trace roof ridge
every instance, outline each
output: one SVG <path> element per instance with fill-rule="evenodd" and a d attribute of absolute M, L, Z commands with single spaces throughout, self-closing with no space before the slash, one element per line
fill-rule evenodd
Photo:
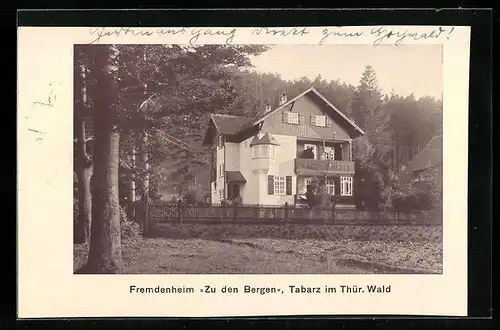
<path fill-rule="evenodd" d="M 245 118 L 257 118 L 254 116 L 242 116 L 238 115 L 222 114 L 210 114 L 213 116 L 223 116 L 228 117 Z"/>

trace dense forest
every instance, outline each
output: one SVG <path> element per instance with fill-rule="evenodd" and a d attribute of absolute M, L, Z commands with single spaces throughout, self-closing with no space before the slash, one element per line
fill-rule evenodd
<path fill-rule="evenodd" d="M 376 73 L 371 66 L 367 66 L 357 86 L 347 85 L 339 79 L 328 81 L 319 76 L 312 80 L 305 77 L 294 81 L 286 81 L 276 74 L 258 73 L 251 69 L 250 55 L 259 55 L 268 49 L 264 46 L 234 46 L 208 45 L 192 47 L 153 45 L 95 45 L 76 47 L 74 72 L 75 164 L 75 242 L 90 242 L 91 247 L 86 271 L 114 272 L 122 266 L 118 252 L 119 241 L 114 233 L 124 227 L 123 221 L 133 215 L 139 218 L 143 211 L 135 201 L 157 199 L 166 193 L 190 200 L 202 200 L 208 189 L 208 148 L 201 148 L 201 141 L 210 113 L 221 113 L 254 117 L 263 111 L 265 101 L 276 107 L 280 93 L 286 92 L 292 98 L 312 85 L 332 103 L 361 126 L 367 134 L 354 143 L 354 154 L 356 165 L 355 189 L 358 207 L 391 207 L 391 196 L 403 190 L 397 183 L 397 172 L 435 136 L 442 134 L 442 101 L 426 95 L 417 99 L 414 95 L 382 94 L 377 81 Z"/>

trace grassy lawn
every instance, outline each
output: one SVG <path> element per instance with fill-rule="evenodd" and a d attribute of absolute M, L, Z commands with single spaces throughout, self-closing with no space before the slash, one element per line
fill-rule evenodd
<path fill-rule="evenodd" d="M 194 274 L 277 273 L 311 273 L 340 274 L 365 273 L 442 273 L 442 243 L 426 241 L 422 242 L 414 241 L 402 242 L 357 240 L 349 239 L 331 240 L 258 238 L 202 239 L 139 238 L 123 241 L 124 274 Z M 86 257 L 86 245 L 79 245 L 74 248 L 74 265 L 75 269 L 82 265 Z"/>

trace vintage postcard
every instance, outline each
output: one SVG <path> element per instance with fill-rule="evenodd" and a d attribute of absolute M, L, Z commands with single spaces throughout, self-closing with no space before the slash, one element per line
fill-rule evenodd
<path fill-rule="evenodd" d="M 18 164 L 19 176 L 18 317 L 23 318 L 72 317 L 172 317 L 316 315 L 423 315 L 465 316 L 467 311 L 467 153 L 470 27 L 459 26 L 356 26 L 336 27 L 231 28 L 25 27 L 18 28 Z"/>

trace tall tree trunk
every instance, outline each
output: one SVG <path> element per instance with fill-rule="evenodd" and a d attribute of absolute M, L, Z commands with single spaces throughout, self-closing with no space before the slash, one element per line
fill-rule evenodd
<path fill-rule="evenodd" d="M 149 164 L 148 149 L 147 145 L 148 141 L 148 136 L 147 132 L 144 132 L 140 143 L 141 163 L 143 174 L 140 187 L 141 197 L 141 217 L 142 221 L 141 223 L 144 237 L 148 235 L 148 214 L 149 188 Z"/>
<path fill-rule="evenodd" d="M 117 112 L 116 105 L 118 93 L 115 72 L 117 68 L 115 64 L 118 51 L 114 45 L 98 45 L 93 49 L 94 69 L 98 83 L 93 93 L 95 104 L 93 115 L 95 136 L 94 145 L 94 174 L 92 192 L 92 220 L 89 257 L 87 263 L 80 272 L 85 273 L 120 273 L 122 269 L 120 226 L 120 211 L 118 190 L 119 178 L 118 174 L 119 160 L 119 143 L 120 137 L 117 127 Z"/>
<path fill-rule="evenodd" d="M 83 65 L 76 68 L 75 73 L 80 81 L 81 90 L 79 91 L 81 98 L 77 104 L 78 107 L 75 112 L 75 136 L 76 140 L 75 159 L 75 169 L 78 181 L 77 185 L 78 195 L 78 217 L 76 227 L 75 243 L 80 244 L 88 242 L 90 237 L 91 213 L 91 196 L 90 187 L 91 165 L 87 154 L 86 145 L 85 116 L 87 99 L 86 76 L 86 67 Z"/>
<path fill-rule="evenodd" d="M 77 185 L 78 191 L 78 217 L 76 225 L 76 232 L 75 243 L 80 244 L 88 242 L 90 237 L 91 217 L 91 194 L 90 187 L 91 165 L 86 153 L 85 130 L 85 123 L 81 115 L 77 115 L 75 119 L 79 122 L 77 124 L 76 141 L 76 157 L 75 168 L 78 181 Z"/>
<path fill-rule="evenodd" d="M 130 186 L 129 207 L 129 216 L 132 221 L 135 221 L 135 215 L 136 209 L 135 211 L 136 193 L 136 188 L 135 175 L 133 174 L 131 175 Z M 136 156 L 135 147 L 132 147 L 132 160 L 133 168 L 135 169 L 136 160 Z"/>
<path fill-rule="evenodd" d="M 119 133 L 115 132 L 112 126 L 96 123 L 94 163 L 94 180 L 92 199 L 92 220 L 90 246 L 89 256 L 86 270 L 90 273 L 116 273 L 121 272 L 122 268 L 120 227 L 120 214 L 118 190 Z"/>

